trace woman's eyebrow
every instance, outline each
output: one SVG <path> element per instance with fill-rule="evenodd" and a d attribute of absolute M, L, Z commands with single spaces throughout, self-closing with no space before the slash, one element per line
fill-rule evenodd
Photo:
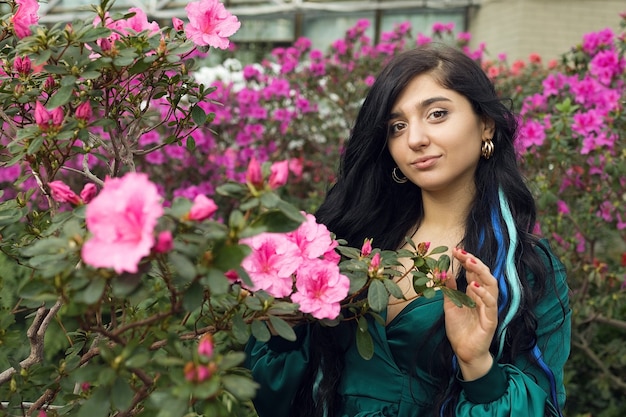
<path fill-rule="evenodd" d="M 433 104 L 440 102 L 452 102 L 452 100 L 446 97 L 442 96 L 436 96 L 429 98 L 425 99 L 417 104 L 416 108 L 420 109 L 421 108 L 425 108 L 430 106 Z M 392 111 L 389 115 L 389 120 L 396 118 L 401 116 L 401 113 L 396 111 Z"/>

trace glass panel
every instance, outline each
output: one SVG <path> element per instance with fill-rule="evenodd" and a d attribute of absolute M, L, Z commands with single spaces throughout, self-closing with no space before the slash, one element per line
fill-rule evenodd
<path fill-rule="evenodd" d="M 324 51 L 335 41 L 344 37 L 346 31 L 350 28 L 356 25 L 357 21 L 363 19 L 369 19 L 371 23 L 370 29 L 369 27 L 365 34 L 373 40 L 375 32 L 374 24 L 375 14 L 372 10 L 372 12 L 362 12 L 323 14 L 319 14 L 307 13 L 304 18 L 303 35 L 312 41 L 312 47 Z"/>
<path fill-rule="evenodd" d="M 294 24 L 295 20 L 293 16 L 282 18 L 256 19 L 243 16 L 238 18 L 241 22 L 241 27 L 231 39 L 236 42 L 247 41 L 263 41 L 290 42 L 294 40 Z"/>
<path fill-rule="evenodd" d="M 419 33 L 429 36 L 432 34 L 432 25 L 437 22 L 446 24 L 451 22 L 455 24 L 454 33 L 462 32 L 466 30 L 464 26 L 464 10 L 454 11 L 448 11 L 420 9 L 409 9 L 407 10 L 396 10 L 384 12 L 381 22 L 381 32 L 388 32 L 394 30 L 394 25 L 408 21 L 411 23 L 412 33 L 414 37 Z"/>

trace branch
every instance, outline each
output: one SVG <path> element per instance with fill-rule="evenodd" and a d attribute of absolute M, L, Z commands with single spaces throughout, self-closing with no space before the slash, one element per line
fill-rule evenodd
<path fill-rule="evenodd" d="M 602 372 L 604 374 L 612 381 L 613 385 L 626 392 L 626 381 L 613 374 L 606 364 L 595 353 L 588 345 L 584 339 L 580 342 L 572 342 L 573 346 L 583 351 Z"/>
<path fill-rule="evenodd" d="M 601 315 L 599 315 L 595 317 L 591 320 L 604 324 L 606 324 L 621 330 L 626 330 L 626 321 L 609 318 Z"/>
<path fill-rule="evenodd" d="M 44 340 L 45 334 L 52 320 L 63 304 L 59 298 L 49 310 L 43 306 L 38 309 L 32 324 L 27 331 L 27 335 L 30 346 L 30 355 L 19 364 L 22 369 L 26 369 L 35 364 L 42 362 L 44 357 Z M 15 368 L 11 367 L 0 373 L 0 385 L 10 380 L 13 375 L 18 371 Z"/>

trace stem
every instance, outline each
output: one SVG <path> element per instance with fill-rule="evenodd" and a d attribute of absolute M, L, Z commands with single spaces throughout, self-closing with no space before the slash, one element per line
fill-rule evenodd
<path fill-rule="evenodd" d="M 22 369 L 27 369 L 31 366 L 43 361 L 44 357 L 44 338 L 47 330 L 52 320 L 56 315 L 62 305 L 62 301 L 58 300 L 49 310 L 44 306 L 40 307 L 37 311 L 33 322 L 27 331 L 27 335 L 30 346 L 30 355 L 19 364 Z M 0 385 L 10 380 L 13 375 L 18 371 L 15 368 L 11 367 L 0 373 Z"/>

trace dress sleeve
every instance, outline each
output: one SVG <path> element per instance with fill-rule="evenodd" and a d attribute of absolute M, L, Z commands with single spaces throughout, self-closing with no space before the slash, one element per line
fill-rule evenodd
<path fill-rule="evenodd" d="M 566 280 L 566 273 L 563 264 L 550 252 L 546 253 L 540 252 L 548 270 L 555 280 L 549 280 L 544 297 L 538 303 L 535 310 L 537 321 L 537 347 L 541 353 L 542 362 L 550 372 L 546 373 L 542 366 L 525 358 L 518 358 L 511 364 L 503 364 L 495 363 L 491 370 L 483 377 L 473 381 L 460 381 L 462 390 L 456 410 L 456 416 L 486 417 L 515 416 L 519 415 L 530 416 L 559 416 L 557 409 L 563 410 L 565 402 L 565 389 L 563 381 L 563 367 L 569 355 L 571 340 L 571 311 L 569 305 L 569 291 Z M 547 248 L 547 243 L 542 241 L 543 245 Z"/>
<path fill-rule="evenodd" d="M 246 359 L 245 366 L 251 370 L 253 378 L 260 386 L 253 401 L 259 417 L 288 417 L 293 399 L 309 362 L 309 325 L 302 325 L 295 328 L 297 338 L 293 343 L 275 335 L 266 343 L 260 342 L 252 337 L 246 346 Z"/>

